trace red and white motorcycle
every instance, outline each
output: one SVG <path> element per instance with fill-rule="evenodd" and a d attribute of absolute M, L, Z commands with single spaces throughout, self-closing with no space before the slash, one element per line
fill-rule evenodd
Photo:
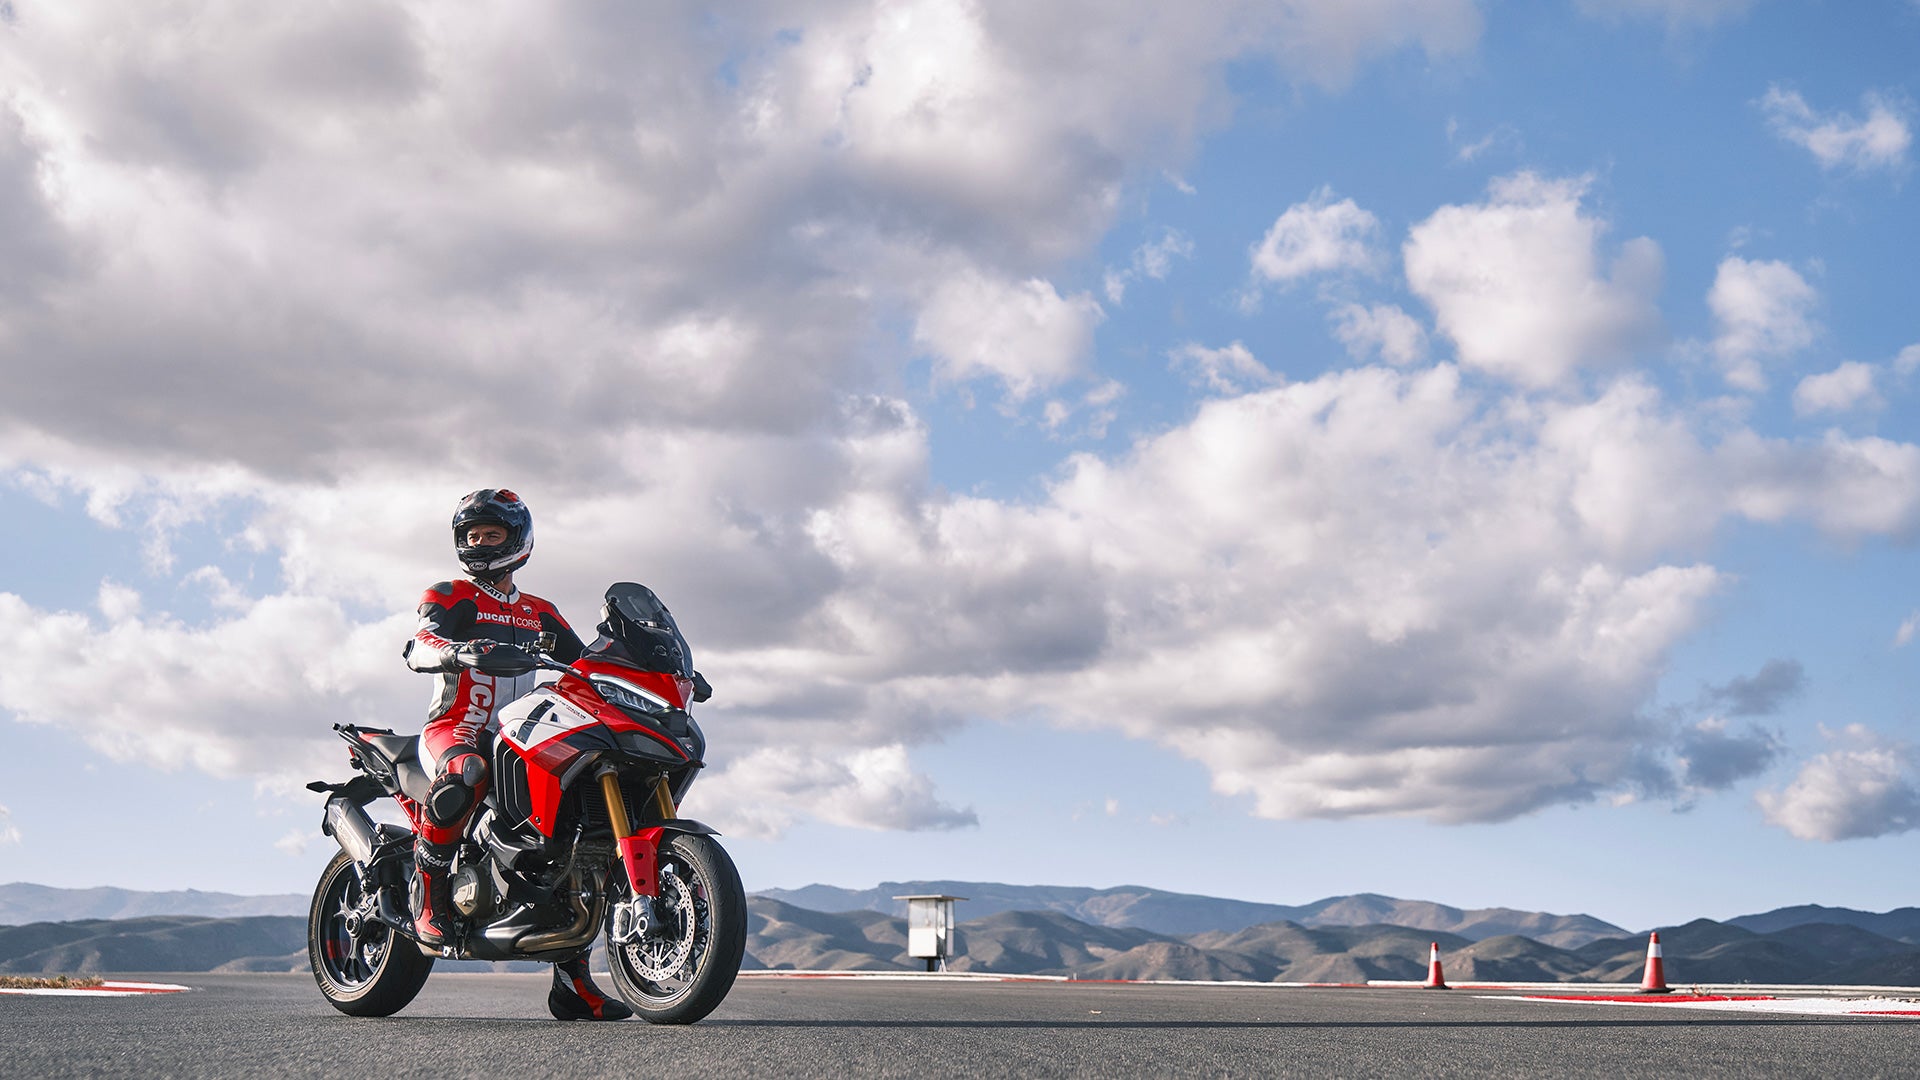
<path fill-rule="evenodd" d="M 319 879 L 309 916 L 309 956 L 320 990 L 337 1009 L 358 1016 L 391 1016 L 417 996 L 438 955 L 461 959 L 559 961 L 575 956 L 605 930 L 610 975 L 619 995 L 646 1021 L 668 1024 L 695 1023 L 719 1005 L 735 979 L 744 951 L 747 909 L 738 873 L 710 827 L 679 816 L 679 807 L 703 762 L 705 739 L 687 709 L 695 680 L 690 651 L 668 611 L 645 586 L 619 582 L 608 589 L 601 640 L 570 666 L 551 658 L 551 634 L 530 649 L 498 644 L 482 658 L 480 671 L 507 677 L 546 667 L 560 676 L 499 710 L 490 753 L 492 782 L 468 826 L 451 872 L 456 929 L 446 949 L 429 952 L 414 938 L 413 830 L 373 822 L 364 807 L 381 796 L 392 798 L 416 829 L 432 776 L 418 759 L 418 736 L 337 724 L 358 775 L 343 783 L 314 782 L 308 788 L 329 794 L 322 829 L 342 847 Z"/>

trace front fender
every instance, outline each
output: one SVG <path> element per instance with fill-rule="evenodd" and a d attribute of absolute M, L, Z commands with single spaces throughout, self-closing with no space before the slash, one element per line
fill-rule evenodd
<path fill-rule="evenodd" d="M 722 834 L 717 830 L 701 822 L 691 819 L 670 819 L 661 821 L 648 823 L 650 827 L 658 827 L 669 833 L 718 836 Z"/>

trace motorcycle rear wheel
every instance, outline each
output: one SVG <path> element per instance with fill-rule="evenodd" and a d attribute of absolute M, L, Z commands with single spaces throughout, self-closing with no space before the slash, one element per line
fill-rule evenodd
<path fill-rule="evenodd" d="M 659 846 L 660 895 L 656 903 L 666 934 L 651 934 L 639 943 L 623 946 L 608 940 L 608 970 L 621 997 L 639 1017 L 653 1024 L 692 1024 L 716 1009 L 732 986 L 743 958 L 747 924 L 744 890 L 730 857 L 712 837 L 698 834 L 674 834 Z M 613 878 L 614 900 L 623 901 L 630 897 L 625 875 L 616 868 Z"/>
<path fill-rule="evenodd" d="M 363 922 L 358 939 L 350 930 L 350 917 L 362 903 L 364 896 L 354 862 L 344 851 L 331 860 L 318 881 L 309 914 L 308 937 L 310 963 L 321 992 L 334 1007 L 345 1014 L 367 1017 L 392 1015 L 409 1004 L 422 988 L 433 966 L 433 958 L 422 953 L 415 943 L 377 922 Z"/>

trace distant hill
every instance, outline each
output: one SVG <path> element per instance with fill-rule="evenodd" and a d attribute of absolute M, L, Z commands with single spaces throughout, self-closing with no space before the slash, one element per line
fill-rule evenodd
<path fill-rule="evenodd" d="M 194 890 L 152 892 L 110 887 L 67 889 L 18 882 L 0 885 L 0 926 L 64 920 L 97 919 L 124 919 L 157 915 L 191 915 L 227 918 L 271 915 L 304 917 L 311 901 L 307 894 L 245 896 Z"/>
<path fill-rule="evenodd" d="M 1636 935 L 1602 939 L 1568 950 L 1510 934 L 1475 941 L 1462 935 L 1391 925 L 1307 927 L 1288 921 L 1186 935 L 1086 923 L 1056 911 L 1005 911 L 960 923 L 955 971 L 1063 975 L 1089 979 L 1172 979 L 1340 983 L 1425 977 L 1429 943 L 1439 943 L 1448 978 L 1454 982 L 1639 981 L 1647 942 Z M 256 915 L 229 919 L 168 915 L 119 920 L 91 919 L 0 927 L 0 973 L 97 973 L 131 971 L 306 971 L 304 918 Z M 1703 919 L 1661 931 L 1670 983 L 1825 983 L 1920 986 L 1920 949 L 1849 925 L 1807 924 L 1764 934 Z M 749 899 L 747 968 L 823 970 L 921 970 L 923 961 L 907 956 L 905 920 L 865 909 L 827 914 L 756 895 Z M 468 963 L 447 967 L 485 970 L 506 966 Z M 536 970 L 540 965 L 514 964 L 511 969 Z"/>
<path fill-rule="evenodd" d="M 1054 911 L 1004 912 L 962 922 L 953 970 L 1063 975 L 1092 979 L 1173 979 L 1300 982 L 1363 982 L 1370 979 L 1424 979 L 1430 944 L 1439 943 L 1448 978 L 1455 982 L 1638 982 L 1643 975 L 1647 941 L 1636 935 L 1592 941 L 1576 949 L 1557 948 L 1516 934 L 1480 939 L 1400 926 L 1308 927 L 1288 921 L 1184 936 L 1089 924 Z M 1850 927 L 1814 924 L 1763 934 L 1704 920 L 1661 930 L 1669 982 L 1920 985 L 1920 949 Z M 919 970 L 923 963 L 904 954 L 904 920 L 861 909 L 842 913 L 813 912 L 760 895 L 750 898 L 749 963 L 777 969 Z"/>
<path fill-rule="evenodd" d="M 307 968 L 305 919 L 285 916 L 255 916 L 228 919 L 164 914 L 130 919 L 90 919 L 0 928 L 0 973 L 89 973 L 140 971 L 298 971 Z"/>
<path fill-rule="evenodd" d="M 1774 910 L 1766 913 L 1742 916 L 1727 920 L 1727 924 L 1760 933 L 1767 933 L 1805 924 L 1829 924 L 1856 927 L 1887 938 L 1912 944 L 1920 944 L 1920 908 L 1912 907 L 1899 908 L 1885 913 L 1873 913 L 1846 908 L 1826 907 L 1818 905 L 1799 905 Z"/>
<path fill-rule="evenodd" d="M 1139 928 L 1172 935 L 1238 930 L 1267 923 L 1292 922 L 1308 927 L 1388 924 L 1459 935 L 1473 941 L 1515 933 L 1565 949 L 1629 932 L 1588 915 L 1557 915 L 1502 908 L 1465 910 L 1425 901 L 1404 900 L 1372 894 L 1334 897 L 1299 906 L 1256 903 L 1132 886 L 1097 889 L 1061 886 L 1026 886 L 960 881 L 887 882 L 863 891 L 816 884 L 793 890 L 771 889 L 755 894 L 800 907 L 829 912 L 871 910 L 904 917 L 905 904 L 892 898 L 897 895 L 935 893 L 967 897 L 956 913 L 964 919 L 978 919 L 1009 911 L 1055 911 L 1091 925 Z"/>

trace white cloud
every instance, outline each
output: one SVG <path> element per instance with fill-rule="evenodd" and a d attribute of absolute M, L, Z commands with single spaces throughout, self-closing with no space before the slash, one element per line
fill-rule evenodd
<path fill-rule="evenodd" d="M 1263 364 L 1238 340 L 1226 346 L 1215 350 L 1195 343 L 1187 343 L 1169 351 L 1168 356 L 1176 369 L 1187 371 L 1196 384 L 1218 393 L 1231 394 L 1247 389 L 1273 385 L 1283 380 Z"/>
<path fill-rule="evenodd" d="M 706 711 L 715 759 L 692 799 L 763 835 L 809 817 L 867 827 L 960 828 L 972 819 L 913 767 L 913 748 L 982 714 L 1114 729 L 1185 752 L 1265 814 L 1486 820 L 1651 785 L 1645 759 L 1675 753 L 1673 732 L 1638 715 L 1669 656 L 1724 577 L 1676 555 L 1729 515 L 1805 519 L 1842 536 L 1910 531 L 1920 470 L 1909 445 L 1875 440 L 1769 441 L 1741 431 L 1711 444 L 1642 382 L 1545 402 L 1464 390 L 1455 368 L 1368 368 L 1277 387 L 1243 344 L 1192 361 L 1238 387 L 1112 457 L 1080 454 L 1028 499 L 955 496 L 931 480 L 928 430 L 895 388 L 917 345 L 952 379 L 1000 382 L 1016 400 L 1088 377 L 1048 418 L 1096 420 L 1120 391 L 1088 364 L 1099 304 L 1050 277 L 1094 250 L 1130 182 L 1182 165 L 1197 133 L 1224 116 L 1227 62 L 1273 56 L 1285 77 L 1336 85 L 1368 57 L 1411 46 L 1442 55 L 1471 46 L 1481 17 L 1470 0 L 1204 4 L 1173 19 L 1148 3 L 917 2 L 742 10 L 719 22 L 682 9 L 420 6 L 275 12 L 210 3 L 191 21 L 169 9 L 74 3 L 22 13 L 22 32 L 0 35 L 4 95 L 20 118 L 0 136 L 0 225 L 20 241 L 0 275 L 0 465 L 14 483 L 60 492 L 115 527 L 201 525 L 278 566 L 270 596 L 203 569 L 184 576 L 217 601 L 205 624 L 113 601 L 96 617 L 0 598 L 19 662 L 0 669 L 0 708 L 158 767 L 303 780 L 342 759 L 330 722 L 418 723 L 427 685 L 396 658 L 421 586 L 448 575 L 448 504 L 477 483 L 507 483 L 536 507 L 541 547 L 522 581 L 586 625 L 607 579 L 646 579 L 676 608 L 719 695 Z M 1416 274 L 1463 363 L 1539 386 L 1617 354 L 1650 331 L 1658 249 L 1631 240 L 1602 274 L 1601 222 L 1581 207 L 1580 186 L 1521 176 L 1417 228 L 1435 261 Z M 1272 239 L 1275 278 L 1372 266 L 1378 221 L 1325 191 Z M 1383 306 L 1338 324 L 1391 361 L 1413 355 L 1408 325 Z M 98 685 L 132 678 L 147 695 L 102 707 Z M 449 452 L 445 431 L 499 433 Z M 1454 256 L 1489 289 L 1437 267 Z"/>
<path fill-rule="evenodd" d="M 1397 306 L 1385 304 L 1369 306 L 1346 304 L 1331 313 L 1335 336 L 1356 360 L 1366 360 L 1376 355 L 1397 366 L 1411 365 L 1425 360 L 1428 349 L 1427 331 L 1418 321 Z"/>
<path fill-rule="evenodd" d="M 1897 834 L 1920 826 L 1920 787 L 1916 787 L 1913 755 L 1907 747 L 1884 740 L 1857 723 L 1838 733 L 1825 733 L 1838 746 L 1807 761 L 1784 790 L 1759 792 L 1755 797 L 1768 823 L 1782 828 L 1800 839 L 1828 842 Z"/>
<path fill-rule="evenodd" d="M 1896 373 L 1903 377 L 1910 377 L 1915 371 L 1920 370 L 1920 343 L 1904 347 L 1893 361 L 1892 366 Z"/>
<path fill-rule="evenodd" d="M 1871 365 L 1851 360 L 1828 372 L 1804 377 L 1796 387 L 1792 398 L 1796 414 L 1838 413 L 1876 407 L 1881 403 L 1876 388 L 1876 369 Z"/>
<path fill-rule="evenodd" d="M 317 836 L 312 830 L 302 829 L 294 829 L 282 835 L 273 845 L 275 849 L 287 855 L 296 857 L 304 855 Z"/>
<path fill-rule="evenodd" d="M 1729 437 L 1717 452 L 1728 497 L 1739 513 L 1755 521 L 1772 522 L 1795 518 L 1808 519 L 1830 535 L 1846 538 L 1877 535 L 1911 538 L 1920 534 L 1920 446 L 1872 437 L 1851 438 L 1832 431 L 1812 442 L 1763 439 L 1747 431 Z"/>
<path fill-rule="evenodd" d="M 1043 423 L 1054 438 L 1083 437 L 1097 440 L 1105 438 L 1109 427 L 1119 416 L 1119 402 L 1126 395 L 1127 387 L 1116 380 L 1106 380 L 1089 389 L 1075 404 L 1056 398 L 1047 402 L 1043 410 Z M 1068 422 L 1077 417 L 1080 422 L 1070 430 Z"/>
<path fill-rule="evenodd" d="M 1108 270 L 1104 276 L 1104 294 L 1109 302 L 1117 305 L 1123 301 L 1126 288 L 1130 283 L 1142 279 L 1163 280 L 1171 273 L 1173 258 L 1192 258 L 1194 247 L 1191 238 L 1176 230 L 1168 229 L 1159 240 L 1144 244 L 1135 250 L 1128 267 L 1118 270 Z"/>
<path fill-rule="evenodd" d="M 1370 241 L 1379 233 L 1379 220 L 1348 197 L 1335 202 L 1332 190 L 1324 186 L 1305 201 L 1287 208 L 1250 253 L 1253 274 L 1267 281 L 1285 285 L 1314 274 L 1371 269 L 1380 259 Z"/>
<path fill-rule="evenodd" d="M 111 581 L 102 581 L 98 591 L 97 607 L 110 623 L 128 620 L 137 615 L 143 603 L 138 591 Z"/>
<path fill-rule="evenodd" d="M 10 808 L 0 804 L 0 846 L 17 845 L 23 841 L 23 835 L 13 823 Z"/>
<path fill-rule="evenodd" d="M 1779 261 L 1751 261 L 1732 255 L 1721 262 L 1707 299 L 1720 331 L 1711 345 L 1731 386 L 1754 393 L 1766 389 L 1767 382 L 1761 361 L 1788 356 L 1810 345 L 1818 332 L 1811 314 L 1819 295 L 1796 270 Z"/>
<path fill-rule="evenodd" d="M 1085 293 L 1063 299 L 1049 282 L 1038 279 L 1014 282 L 990 279 L 978 273 L 964 273 L 941 283 L 921 311 L 914 330 L 915 339 L 941 359 L 941 370 L 950 378 L 965 379 L 980 373 L 992 373 L 1002 380 L 1010 397 L 1017 400 L 1077 373 L 1091 349 L 1094 329 L 1105 316 L 1098 304 Z"/>
<path fill-rule="evenodd" d="M 1845 113 L 1817 114 L 1799 93 L 1776 86 L 1771 86 L 1759 103 L 1771 129 L 1778 136 L 1810 151 L 1824 170 L 1845 168 L 1860 172 L 1882 169 L 1897 169 L 1903 165 L 1913 140 L 1905 109 L 1884 96 L 1870 93 L 1861 99 L 1867 114 L 1863 119 Z"/>
<path fill-rule="evenodd" d="M 1894 637 L 1893 644 L 1894 648 L 1901 648 L 1911 643 L 1915 636 L 1916 631 L 1920 631 L 1920 610 L 1908 616 L 1899 626 Z"/>
<path fill-rule="evenodd" d="M 832 823 L 871 829 L 950 829 L 978 825 L 972 809 L 956 809 L 938 801 L 928 778 L 911 770 L 906 749 L 896 743 L 833 757 L 790 747 L 767 747 L 742 757 L 716 775 L 705 778 L 690 798 L 701 807 L 700 813 L 726 831 L 751 836 L 778 836 L 798 820 L 803 810 Z"/>
<path fill-rule="evenodd" d="M 1495 146 L 1517 148 L 1522 141 L 1517 130 L 1510 125 L 1500 124 L 1478 139 L 1471 142 L 1460 142 L 1460 126 L 1457 119 L 1449 118 L 1446 127 L 1447 142 L 1455 148 L 1454 160 L 1458 162 L 1470 163 Z"/>
<path fill-rule="evenodd" d="M 1533 388 L 1558 384 L 1582 366 L 1618 360 L 1657 333 L 1660 322 L 1655 300 L 1663 270 L 1659 247 L 1645 237 L 1625 242 L 1606 276 L 1599 274 L 1597 246 L 1605 224 L 1581 212 L 1585 181 L 1551 181 L 1527 172 L 1494 182 L 1485 204 L 1444 207 L 1411 229 L 1403 251 L 1409 287 L 1434 309 L 1438 330 L 1454 341 L 1461 363 Z"/>

